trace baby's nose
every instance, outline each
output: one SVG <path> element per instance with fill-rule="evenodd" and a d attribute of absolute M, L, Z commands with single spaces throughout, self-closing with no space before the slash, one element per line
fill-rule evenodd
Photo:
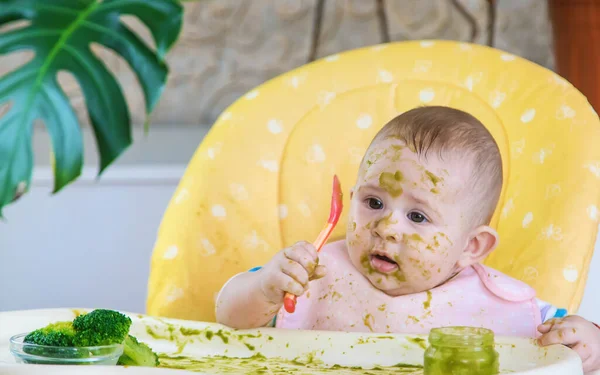
<path fill-rule="evenodd" d="M 375 228 L 375 234 L 381 238 L 385 240 L 390 242 L 399 243 L 401 238 L 401 235 L 390 225 L 380 225 Z"/>

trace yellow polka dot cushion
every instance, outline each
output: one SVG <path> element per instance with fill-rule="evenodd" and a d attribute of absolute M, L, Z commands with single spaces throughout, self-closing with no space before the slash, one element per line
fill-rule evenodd
<path fill-rule="evenodd" d="M 501 236 L 500 246 L 484 263 L 535 287 L 538 297 L 575 313 L 581 301 L 598 228 L 600 187 L 600 128 L 598 116 L 581 93 L 555 73 L 516 56 L 483 46 L 449 41 L 408 41 L 374 46 L 333 55 L 274 78 L 246 94 L 224 111 L 195 153 L 165 213 L 152 257 L 146 313 L 153 315 L 214 322 L 214 297 L 230 277 L 266 263 L 277 251 L 299 240 L 313 241 L 328 218 L 332 176 L 337 173 L 346 193 L 354 183 L 361 158 L 373 136 L 389 119 L 418 105 L 447 105 L 470 112 L 487 126 L 499 144 L 503 159 L 505 184 L 492 224 Z M 345 211 L 329 241 L 343 239 L 347 215 Z M 344 206 L 349 207 L 349 194 L 344 195 Z"/>

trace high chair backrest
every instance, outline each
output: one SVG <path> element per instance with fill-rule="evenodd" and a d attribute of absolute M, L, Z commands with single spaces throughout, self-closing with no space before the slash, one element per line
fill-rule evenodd
<path fill-rule="evenodd" d="M 373 136 L 392 116 L 421 105 L 447 105 L 470 112 L 485 124 L 497 141 L 502 153 L 505 184 L 492 224 L 500 233 L 500 245 L 484 263 L 535 287 L 540 298 L 575 312 L 581 301 L 598 228 L 600 181 L 600 127 L 598 116 L 581 93 L 555 73 L 516 56 L 488 47 L 449 41 L 410 41 L 374 46 L 330 56 L 277 77 L 247 93 L 222 114 L 196 152 L 164 216 L 152 258 L 147 306 L 148 314 L 196 320 L 214 321 L 214 297 L 231 276 L 267 262 L 277 251 L 299 240 L 313 241 L 328 218 L 332 175 L 338 173 L 345 193 L 353 186 L 361 158 Z M 345 237 L 347 210 L 342 216 L 331 240 Z M 349 207 L 349 194 L 345 194 L 344 206 Z"/>

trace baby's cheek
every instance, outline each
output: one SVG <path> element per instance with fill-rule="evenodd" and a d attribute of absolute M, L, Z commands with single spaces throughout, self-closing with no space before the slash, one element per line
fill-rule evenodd
<path fill-rule="evenodd" d="M 425 249 L 432 255 L 437 255 L 447 257 L 450 249 L 452 248 L 453 244 L 452 242 L 446 234 L 441 232 L 437 232 L 437 233 L 427 238 L 425 242 Z"/>
<path fill-rule="evenodd" d="M 354 248 L 364 248 L 367 244 L 367 237 L 365 233 L 364 229 L 361 228 L 359 223 L 351 224 L 350 222 L 349 227 L 347 234 L 348 245 Z"/>
<path fill-rule="evenodd" d="M 411 256 L 408 258 L 409 270 L 410 274 L 415 278 L 423 280 L 430 280 L 432 276 L 432 270 L 435 265 L 431 262 L 423 258 L 416 256 Z"/>
<path fill-rule="evenodd" d="M 356 221 L 355 221 L 353 216 L 350 216 L 348 220 L 347 227 L 347 232 L 351 233 L 356 231 L 357 226 Z"/>
<path fill-rule="evenodd" d="M 437 233 L 430 236 L 423 236 L 416 234 L 405 234 L 402 239 L 407 249 L 408 259 L 405 261 L 408 263 L 410 270 L 412 277 L 427 281 L 438 278 L 447 268 L 449 250 L 451 246 L 446 240 L 447 236 Z"/>
<path fill-rule="evenodd" d="M 432 235 L 428 236 L 422 236 L 416 233 L 411 234 L 403 234 L 402 241 L 403 243 L 410 251 L 419 253 L 421 256 L 430 257 L 430 256 L 442 253 L 446 250 L 446 246 L 442 245 L 439 240 L 439 234 Z"/>

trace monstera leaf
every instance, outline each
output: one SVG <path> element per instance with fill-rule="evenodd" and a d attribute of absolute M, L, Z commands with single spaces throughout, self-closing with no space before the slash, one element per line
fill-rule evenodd
<path fill-rule="evenodd" d="M 51 139 L 54 159 L 54 194 L 80 175 L 83 162 L 83 142 L 79 123 L 67 96 L 58 84 L 57 73 L 62 70 L 72 73 L 81 87 L 96 140 L 100 157 L 100 173 L 109 166 L 132 142 L 130 118 L 125 99 L 118 82 L 102 62 L 90 49 L 90 44 L 94 42 L 113 50 L 125 60 L 136 74 L 145 96 L 146 113 L 150 114 L 162 94 L 168 72 L 164 56 L 178 37 L 181 28 L 183 12 L 181 5 L 173 0 L 0 0 L 0 26 L 21 20 L 28 20 L 30 25 L 0 34 L 0 55 L 26 49 L 36 53 L 32 60 L 10 73 L 0 78 L 0 105 L 11 103 L 10 110 L 0 118 L 0 217 L 2 208 L 29 188 L 33 167 L 32 136 L 34 120 L 43 120 Z M 129 28 L 119 18 L 123 15 L 133 15 L 147 26 L 155 42 L 156 50 L 152 50 Z"/>

